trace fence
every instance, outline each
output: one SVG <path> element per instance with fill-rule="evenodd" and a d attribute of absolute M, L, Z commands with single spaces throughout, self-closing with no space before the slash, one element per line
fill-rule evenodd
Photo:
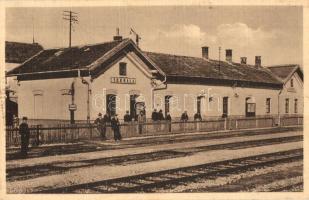
<path fill-rule="evenodd" d="M 162 121 L 149 123 L 140 123 L 136 122 L 124 123 L 120 124 L 120 131 L 123 138 L 150 135 L 154 135 L 175 133 L 199 132 L 246 129 L 263 128 L 274 127 L 278 125 L 279 119 L 275 117 L 270 116 L 268 117 L 233 118 L 225 118 L 199 121 L 177 122 Z M 60 124 L 58 125 L 30 125 L 30 144 L 34 145 L 57 143 L 67 143 L 76 142 L 84 139 L 99 138 L 99 132 L 94 124 Z M 18 128 L 6 127 L 6 146 L 18 146 L 20 143 L 20 138 Z M 282 116 L 280 119 L 280 126 L 288 126 L 303 125 L 303 116 Z M 106 128 L 106 135 L 108 139 L 113 138 L 113 132 L 109 124 Z"/>

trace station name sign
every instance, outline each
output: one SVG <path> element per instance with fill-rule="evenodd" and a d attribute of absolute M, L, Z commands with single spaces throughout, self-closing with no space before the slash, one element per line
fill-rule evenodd
<path fill-rule="evenodd" d="M 135 78 L 119 77 L 111 77 L 111 83 L 124 84 L 136 84 L 136 80 Z"/>

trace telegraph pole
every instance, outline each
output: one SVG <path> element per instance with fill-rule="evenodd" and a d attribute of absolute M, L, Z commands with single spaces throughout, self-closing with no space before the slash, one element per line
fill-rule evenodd
<path fill-rule="evenodd" d="M 63 11 L 63 19 L 67 21 L 69 21 L 69 48 L 71 48 L 71 44 L 72 34 L 73 25 L 74 23 L 78 24 L 77 13 L 70 11 Z M 77 107 L 74 102 L 75 93 L 75 89 L 74 80 L 71 86 L 71 93 L 70 91 L 71 97 L 71 104 L 69 105 L 70 117 L 70 123 L 73 124 L 75 123 L 74 114 L 75 110 L 76 112 Z"/>
<path fill-rule="evenodd" d="M 71 42 L 72 34 L 73 24 L 76 23 L 78 24 L 78 18 L 77 13 L 70 11 L 63 11 L 63 19 L 67 21 L 69 21 L 69 48 L 71 48 Z"/>
<path fill-rule="evenodd" d="M 221 63 L 220 62 L 221 62 L 220 58 L 221 52 L 221 47 L 219 47 L 219 73 L 221 72 Z"/>

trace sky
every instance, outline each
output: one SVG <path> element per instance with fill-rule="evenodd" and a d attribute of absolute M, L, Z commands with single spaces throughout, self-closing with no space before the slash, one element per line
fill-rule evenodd
<path fill-rule="evenodd" d="M 116 28 L 119 27 L 121 36 L 134 39 L 130 32 L 131 27 L 141 36 L 140 46 L 142 50 L 148 51 L 190 56 L 201 57 L 201 46 L 209 46 L 209 58 L 218 60 L 219 54 L 219 47 L 221 47 L 221 59 L 225 58 L 225 49 L 233 49 L 233 61 L 239 62 L 241 57 L 247 57 L 248 64 L 254 64 L 255 56 L 262 56 L 262 65 L 293 64 L 302 64 L 302 40 L 303 34 L 302 7 L 290 6 L 147 6 L 138 7 L 84 7 L 62 8 L 6 8 L 6 41 L 13 41 L 31 43 L 33 34 L 36 42 L 40 43 L 45 48 L 68 47 L 69 29 L 68 21 L 62 19 L 63 10 L 71 10 L 77 13 L 79 22 L 74 25 L 74 30 L 72 34 L 72 45 L 79 45 L 100 43 L 111 40 L 116 33 Z"/>

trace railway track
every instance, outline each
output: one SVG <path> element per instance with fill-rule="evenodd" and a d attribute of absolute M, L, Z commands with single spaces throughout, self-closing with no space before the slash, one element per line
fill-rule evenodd
<path fill-rule="evenodd" d="M 84 184 L 74 185 L 66 187 L 44 190 L 36 193 L 82 193 L 88 190 L 87 193 L 124 193 L 147 192 L 155 192 L 158 188 L 162 189 L 163 188 L 167 189 L 177 185 L 181 185 L 195 180 L 199 178 L 214 179 L 221 176 L 226 176 L 230 174 L 240 173 L 267 166 L 271 166 L 289 162 L 297 161 L 303 159 L 303 149 L 292 150 L 279 152 L 241 158 L 193 166 L 173 169 L 125 177 Z"/>
<path fill-rule="evenodd" d="M 222 144 L 209 145 L 205 146 L 191 147 L 183 149 L 165 150 L 155 152 L 112 157 L 96 159 L 78 161 L 68 162 L 70 163 L 62 162 L 58 162 L 33 166 L 18 167 L 14 168 L 10 168 L 6 170 L 7 174 L 7 181 L 11 181 L 22 180 L 44 176 L 49 175 L 60 173 L 64 173 L 72 169 L 89 167 L 93 166 L 122 165 L 126 165 L 152 161 L 159 160 L 168 159 L 188 156 L 200 152 L 204 152 L 213 150 L 234 149 L 238 149 L 254 147 L 270 145 L 301 141 L 303 140 L 303 136 L 290 136 L 288 137 L 274 138 L 230 143 Z"/>

